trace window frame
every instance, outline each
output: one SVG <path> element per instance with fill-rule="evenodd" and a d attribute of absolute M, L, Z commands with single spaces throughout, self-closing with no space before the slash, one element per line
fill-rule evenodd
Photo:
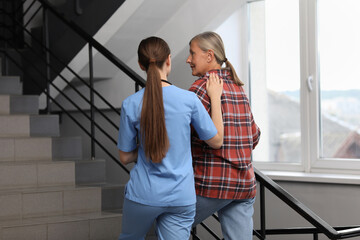
<path fill-rule="evenodd" d="M 262 170 L 289 171 L 298 171 L 308 173 L 325 173 L 348 174 L 360 174 L 360 159 L 350 159 L 320 158 L 320 148 L 321 144 L 320 127 L 320 97 L 319 74 L 319 60 L 317 42 L 317 0 L 299 0 L 299 15 L 300 57 L 300 120 L 301 142 L 301 164 L 291 163 L 261 162 L 254 161 L 254 166 Z M 249 36 L 249 15 L 246 16 L 247 23 L 243 31 L 243 36 Z M 247 71 L 246 75 L 250 76 L 250 65 L 249 56 L 247 56 L 247 61 L 243 67 Z M 248 0 L 246 6 L 247 10 L 245 14 L 249 14 L 249 4 L 255 2 L 267 0 Z M 312 90 L 308 90 L 308 76 L 313 76 Z M 247 82 L 247 92 L 251 92 L 251 80 L 249 76 Z M 248 55 L 250 41 L 249 40 L 244 51 Z"/>

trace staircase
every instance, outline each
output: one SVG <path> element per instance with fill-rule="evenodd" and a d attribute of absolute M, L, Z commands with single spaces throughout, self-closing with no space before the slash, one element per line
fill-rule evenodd
<path fill-rule="evenodd" d="M 106 212 L 102 209 L 118 208 L 119 202 L 115 207 L 112 199 L 105 198 L 118 196 L 119 188 L 115 194 L 111 187 L 102 187 L 105 177 L 105 161 L 82 161 L 81 144 L 81 137 L 70 137 L 62 138 L 59 134 L 59 120 L 57 115 L 38 115 L 38 96 L 22 95 L 22 84 L 19 77 L 0 76 L 0 240 L 30 240 L 34 239 L 39 240 L 73 240 L 117 239 L 121 231 L 121 213 Z M 89 169 L 94 169 L 90 173 Z"/>

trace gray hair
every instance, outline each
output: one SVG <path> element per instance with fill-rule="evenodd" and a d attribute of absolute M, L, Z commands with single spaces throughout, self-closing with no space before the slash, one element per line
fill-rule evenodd
<path fill-rule="evenodd" d="M 221 38 L 217 33 L 208 31 L 209 32 L 204 32 L 197 35 L 192 38 L 190 42 L 196 41 L 200 49 L 205 52 L 211 49 L 214 53 L 215 58 L 218 64 L 223 65 L 221 64 L 225 63 L 227 68 L 229 68 L 233 79 L 236 84 L 240 86 L 243 86 L 244 84 L 239 78 L 236 73 L 235 70 L 232 65 L 227 59 L 225 54 L 225 50 L 223 42 Z"/>

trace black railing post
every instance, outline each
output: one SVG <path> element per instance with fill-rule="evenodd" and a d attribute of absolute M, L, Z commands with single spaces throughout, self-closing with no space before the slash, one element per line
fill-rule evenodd
<path fill-rule="evenodd" d="M 139 83 L 137 81 L 135 84 L 135 92 L 138 92 L 139 90 Z"/>
<path fill-rule="evenodd" d="M 3 73 L 2 71 L 2 75 L 6 75 L 5 76 L 9 75 L 8 59 L 7 51 L 8 45 L 6 41 L 5 42 L 5 49 L 6 53 L 4 57 L 4 63 L 2 63 L 2 64 L 4 68 L 3 70 L 2 68 Z M 21 80 L 22 82 L 22 79 Z"/>
<path fill-rule="evenodd" d="M 50 54 L 48 50 L 49 48 L 49 38 L 48 19 L 48 12 L 46 7 L 44 5 L 43 10 L 43 37 L 45 45 L 44 52 L 45 50 L 46 66 L 46 90 L 48 94 L 46 96 L 46 108 L 48 115 L 51 111 L 50 100 L 49 95 L 50 97 L 50 83 L 51 79 L 50 64 Z"/>
<path fill-rule="evenodd" d="M 94 142 L 95 134 L 95 127 L 94 122 L 95 118 L 94 113 L 94 91 L 93 72 L 93 61 L 92 50 L 92 46 L 89 42 L 88 47 L 89 45 L 89 74 L 90 94 L 90 107 L 91 129 L 91 159 L 94 160 L 95 158 L 95 140 Z"/>
<path fill-rule="evenodd" d="M 314 233 L 313 236 L 313 240 L 318 240 L 318 233 Z"/>
<path fill-rule="evenodd" d="M 262 183 L 261 185 L 260 183 L 260 217 L 261 231 L 261 235 L 263 239 L 266 239 L 266 219 L 265 221 L 266 216 L 265 211 L 266 211 L 265 206 L 265 188 Z"/>

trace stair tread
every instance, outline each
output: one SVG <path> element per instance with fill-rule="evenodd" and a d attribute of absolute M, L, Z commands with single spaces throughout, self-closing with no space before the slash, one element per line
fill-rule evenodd
<path fill-rule="evenodd" d="M 18 165 L 22 164 L 26 165 L 42 163 L 48 163 L 59 164 L 68 162 L 69 163 L 97 163 L 101 162 L 102 163 L 106 161 L 107 160 L 102 159 L 98 159 L 92 160 L 76 158 L 63 158 L 65 159 L 57 158 L 47 158 L 49 159 L 30 160 L 22 160 L 10 161 L 8 160 L 4 161 L 0 161 L 0 165 Z"/>
<path fill-rule="evenodd" d="M 60 138 L 56 136 L 57 137 L 45 136 L 7 136 L 9 137 L 4 136 L 0 136 L 0 139 L 27 139 L 25 140 L 32 139 L 48 139 L 50 140 L 54 138 Z"/>
<path fill-rule="evenodd" d="M 95 212 L 93 213 L 85 213 L 69 215 L 56 216 L 46 217 L 39 217 L 29 218 L 17 220 L 4 220 L 0 221 L 0 226 L 3 227 L 12 227 L 17 226 L 32 225 L 45 224 L 54 223 L 71 222 L 88 220 L 103 219 L 109 218 L 120 217 L 122 216 L 122 214 L 117 212 L 116 213 L 108 212 Z"/>
<path fill-rule="evenodd" d="M 93 189 L 98 187 L 94 186 L 89 186 L 77 185 L 73 184 L 75 185 L 70 185 L 50 186 L 46 186 L 32 187 L 18 188 L 4 189 L 0 189 L 0 195 L 12 194 L 23 193 L 34 193 L 51 192 L 80 190 Z"/>
<path fill-rule="evenodd" d="M 4 78 L 12 78 L 19 79 L 19 76 L 15 75 L 0 75 L 0 80 Z"/>
<path fill-rule="evenodd" d="M 85 184 L 87 183 L 81 184 L 76 184 L 79 186 L 84 186 L 97 187 L 108 188 L 112 188 L 125 187 L 126 184 L 118 183 L 120 184 L 115 183 L 99 182 L 97 183 L 91 183 Z"/>
<path fill-rule="evenodd" d="M 27 160 L 9 161 L 0 161 L 0 165 L 24 165 L 41 164 L 61 164 L 70 163 L 68 164 L 75 162 L 68 159 L 60 160 L 55 161 L 54 159 L 40 159 L 38 160 Z"/>

